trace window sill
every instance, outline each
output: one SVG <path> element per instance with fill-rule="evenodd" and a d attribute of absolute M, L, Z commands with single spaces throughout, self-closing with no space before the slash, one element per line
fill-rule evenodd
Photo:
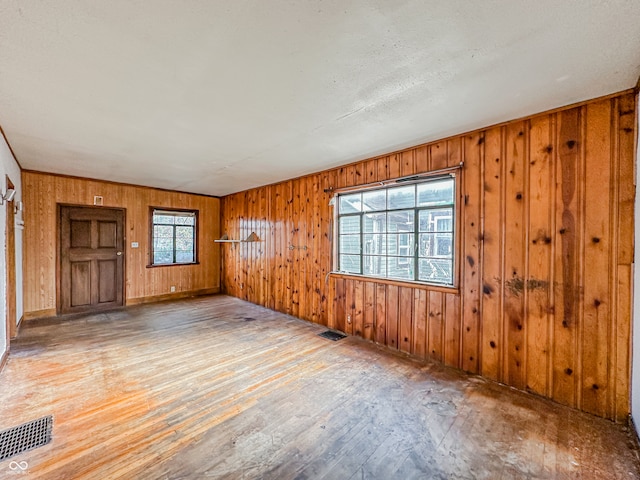
<path fill-rule="evenodd" d="M 450 286 L 407 280 L 392 279 L 362 275 L 335 271 L 331 271 L 328 276 L 339 278 L 347 278 L 376 283 L 405 287 L 409 287 L 452 294 L 459 294 L 461 290 L 456 286 Z"/>
<path fill-rule="evenodd" d="M 198 265 L 201 263 L 199 262 L 192 262 L 188 263 L 181 263 L 161 264 L 150 264 L 146 265 L 146 268 L 152 268 L 167 267 L 188 266 Z"/>

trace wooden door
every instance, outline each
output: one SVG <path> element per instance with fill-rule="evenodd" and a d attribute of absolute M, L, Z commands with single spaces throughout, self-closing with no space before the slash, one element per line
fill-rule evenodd
<path fill-rule="evenodd" d="M 58 313 L 71 313 L 109 309 L 123 305 L 124 265 L 124 210 L 94 207 L 60 206 L 59 228 L 60 236 Z"/>

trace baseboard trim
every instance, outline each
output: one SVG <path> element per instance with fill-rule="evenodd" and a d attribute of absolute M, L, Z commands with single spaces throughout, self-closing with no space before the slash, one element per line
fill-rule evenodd
<path fill-rule="evenodd" d="M 210 295 L 220 293 L 220 287 L 213 288 L 203 289 L 188 291 L 178 292 L 160 295 L 132 298 L 127 299 L 124 306 L 130 306 L 149 303 L 153 303 L 170 300 L 174 300 L 192 297 Z M 24 320 L 28 321 L 59 316 L 55 308 L 53 309 L 45 309 L 34 311 L 24 313 L 21 322 Z M 83 313 L 87 314 L 92 312 L 88 311 Z"/>
<path fill-rule="evenodd" d="M 133 298 L 126 301 L 127 306 L 164 301 L 200 296 L 209 295 L 220 293 L 220 287 L 204 289 L 191 291 L 179 292 L 161 295 Z M 43 309 L 24 313 L 17 324 L 16 335 L 17 336 L 22 325 L 23 321 L 28 321 L 57 316 L 57 309 Z M 9 344 L 0 357 L 0 373 L 8 360 L 10 347 Z"/>
<path fill-rule="evenodd" d="M 16 329 L 15 334 L 11 339 L 12 340 L 16 339 L 19 335 L 21 326 L 24 319 L 24 314 L 18 321 L 16 325 Z"/>
<path fill-rule="evenodd" d="M 631 414 L 629 414 L 628 419 L 628 426 L 636 442 L 636 446 L 640 448 L 640 435 L 633 418 Z"/>
<path fill-rule="evenodd" d="M 9 355 L 9 345 L 7 345 L 7 347 L 5 351 L 0 358 L 0 372 L 2 371 L 4 367 L 7 362 Z"/>
<path fill-rule="evenodd" d="M 25 312 L 23 316 L 23 320 L 29 321 L 30 320 L 38 319 L 42 318 L 53 317 L 57 315 L 57 312 L 55 308 L 51 309 L 46 309 L 33 311 L 29 312 Z"/>
<path fill-rule="evenodd" d="M 126 304 L 128 306 L 143 304 L 148 303 L 153 303 L 170 300 L 174 300 L 192 297 L 210 295 L 220 293 L 220 287 L 196 290 L 172 293 L 160 295 L 133 298 L 127 299 Z"/>

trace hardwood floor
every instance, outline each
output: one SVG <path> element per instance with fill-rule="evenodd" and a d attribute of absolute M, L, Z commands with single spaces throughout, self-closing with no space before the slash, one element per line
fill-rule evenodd
<path fill-rule="evenodd" d="M 0 378 L 0 430 L 46 415 L 54 415 L 53 440 L 47 445 L 0 462 L 0 478 L 102 479 L 255 478 L 276 479 L 513 478 L 640 478 L 638 451 L 627 428 L 436 364 L 418 363 L 352 336 L 334 343 L 316 335 L 326 329 L 231 297 L 216 296 L 132 307 L 121 311 L 24 323 Z M 28 464 L 26 471 L 16 471 L 14 461 Z"/>

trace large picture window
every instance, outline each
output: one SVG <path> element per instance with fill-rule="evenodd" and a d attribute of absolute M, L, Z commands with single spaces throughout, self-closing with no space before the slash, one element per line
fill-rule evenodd
<path fill-rule="evenodd" d="M 395 279 L 450 285 L 454 284 L 455 177 L 447 176 L 408 185 L 393 186 L 354 193 L 339 194 L 337 219 L 338 241 L 338 270 L 342 272 Z"/>
<path fill-rule="evenodd" d="M 196 248 L 198 211 L 192 211 L 174 210 L 151 208 L 151 265 L 168 265 L 197 263 L 197 252 Z"/>

